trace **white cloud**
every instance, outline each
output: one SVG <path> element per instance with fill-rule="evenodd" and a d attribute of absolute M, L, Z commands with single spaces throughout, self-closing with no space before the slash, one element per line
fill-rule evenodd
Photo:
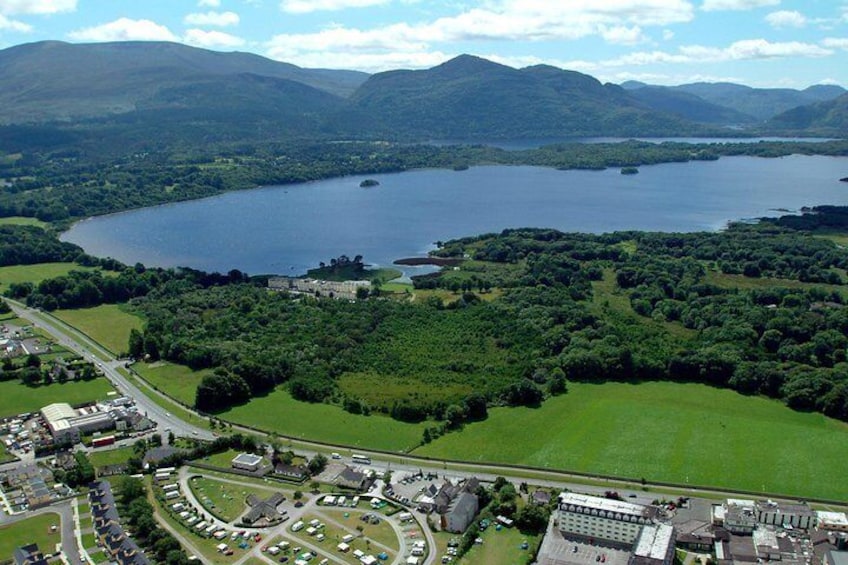
<path fill-rule="evenodd" d="M 848 50 L 848 38 L 825 38 L 821 43 L 826 47 L 831 48 L 835 48 L 839 49 Z"/>
<path fill-rule="evenodd" d="M 79 41 L 93 41 L 97 42 L 137 40 L 142 41 L 178 41 L 178 37 L 173 34 L 168 28 L 146 19 L 136 20 L 125 18 L 120 18 L 111 22 L 97 26 L 81 29 L 68 33 L 68 38 Z"/>
<path fill-rule="evenodd" d="M 680 48 L 680 52 L 695 61 L 701 60 L 718 61 L 799 57 L 811 58 L 831 55 L 833 52 L 818 45 L 794 41 L 790 42 L 770 42 L 764 39 L 750 39 L 737 41 L 725 48 L 720 48 L 697 46 L 685 46 Z"/>
<path fill-rule="evenodd" d="M 77 6 L 77 0 L 0 0 L 0 14 L 6 15 L 23 14 L 39 14 L 41 15 L 76 11 Z"/>
<path fill-rule="evenodd" d="M 675 36 L 675 34 L 672 30 L 668 29 L 664 29 L 666 30 L 663 30 L 662 35 L 663 40 L 668 41 L 672 40 Z"/>
<path fill-rule="evenodd" d="M 707 11 L 723 11 L 727 10 L 734 11 L 748 10 L 768 6 L 772 6 L 780 4 L 780 0 L 703 0 L 702 6 L 702 10 Z"/>
<path fill-rule="evenodd" d="M 633 45 L 644 42 L 646 40 L 639 26 L 628 27 L 626 26 L 614 26 L 609 28 L 605 27 L 600 27 L 600 34 L 605 41 L 614 44 Z"/>
<path fill-rule="evenodd" d="M 224 27 L 233 25 L 237 25 L 240 21 L 240 16 L 236 13 L 231 11 L 223 12 L 210 11 L 203 13 L 190 13 L 185 16 L 184 21 L 187 25 L 204 26 L 215 26 Z"/>
<path fill-rule="evenodd" d="M 319 11 L 337 11 L 349 8 L 362 8 L 386 4 L 392 0 L 282 0 L 279 8 L 285 12 L 299 14 L 308 13 Z"/>
<path fill-rule="evenodd" d="M 242 46 L 247 42 L 243 39 L 233 35 L 218 31 L 206 31 L 198 29 L 189 29 L 184 36 L 183 41 L 188 44 L 205 48 L 233 48 Z"/>
<path fill-rule="evenodd" d="M 788 27 L 801 28 L 808 24 L 807 19 L 804 15 L 797 11 L 782 10 L 770 13 L 764 18 L 766 22 L 773 27 L 778 28 L 784 28 Z"/>
<path fill-rule="evenodd" d="M 32 26 L 22 22 L 16 20 L 10 19 L 1 14 L 0 15 L 0 30 L 5 30 L 19 32 L 29 32 L 32 30 Z"/>
<path fill-rule="evenodd" d="M 221 5 L 221 0 L 198 0 L 197 5 L 199 7 L 207 7 L 216 8 Z"/>

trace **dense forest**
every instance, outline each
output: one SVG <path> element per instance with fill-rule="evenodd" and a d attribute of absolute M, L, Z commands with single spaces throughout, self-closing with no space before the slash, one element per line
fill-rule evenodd
<path fill-rule="evenodd" d="M 267 291 L 263 280 L 252 280 L 237 271 L 224 275 L 126 266 L 114 276 L 79 271 L 23 289 L 19 296 L 32 305 L 68 307 L 129 300 L 147 321 L 144 332 L 133 332 L 127 351 L 138 359 L 164 359 L 213 372 L 197 388 L 196 406 L 214 413 L 284 385 L 298 400 L 335 403 L 354 413 L 382 412 L 404 421 L 437 420 L 439 432 L 485 416 L 492 405 L 539 405 L 547 396 L 567 393 L 567 381 L 694 381 L 780 399 L 794 409 L 818 411 L 848 421 L 848 294 L 848 254 L 826 236 L 833 229 L 845 230 L 848 209 L 823 206 L 802 216 L 766 219 L 757 224 L 734 224 L 723 232 L 574 234 L 538 229 L 513 230 L 444 242 L 436 254 L 455 259 L 459 267 L 416 279 L 414 292 L 387 294 L 353 302 L 317 299 Z"/>

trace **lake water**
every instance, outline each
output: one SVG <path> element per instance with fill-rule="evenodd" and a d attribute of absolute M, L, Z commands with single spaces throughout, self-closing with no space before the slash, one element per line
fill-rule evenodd
<path fill-rule="evenodd" d="M 821 204 L 848 205 L 848 184 L 837 181 L 848 174 L 848 158 L 792 156 L 775 159 L 732 157 L 709 162 L 676 163 L 641 167 L 638 175 L 621 175 L 617 168 L 604 171 L 561 171 L 547 168 L 494 166 L 474 167 L 466 171 L 426 170 L 372 176 L 381 183 L 375 188 L 359 188 L 360 176 L 230 193 L 206 199 L 137 210 L 80 221 L 61 237 L 80 245 L 90 254 L 154 266 L 184 266 L 222 273 L 234 268 L 253 274 L 298 274 L 341 254 L 362 254 L 368 263 L 387 266 L 396 258 L 425 254 L 435 241 L 517 227 L 543 227 L 598 233 L 620 230 L 690 231 L 719 229 L 731 220 L 780 215 L 775 209 L 793 209 Z"/>

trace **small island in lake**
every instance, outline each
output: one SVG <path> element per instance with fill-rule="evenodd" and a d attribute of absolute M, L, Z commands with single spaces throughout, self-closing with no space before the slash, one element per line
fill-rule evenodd
<path fill-rule="evenodd" d="M 630 166 L 632 167 L 622 167 L 620 171 L 621 175 L 633 175 L 638 174 L 639 170 L 635 167 Z"/>
<path fill-rule="evenodd" d="M 360 187 L 374 187 L 380 185 L 380 184 L 377 180 L 373 179 L 365 179 L 360 183 Z"/>
<path fill-rule="evenodd" d="M 848 182 L 848 177 L 844 177 L 839 180 L 842 182 Z"/>

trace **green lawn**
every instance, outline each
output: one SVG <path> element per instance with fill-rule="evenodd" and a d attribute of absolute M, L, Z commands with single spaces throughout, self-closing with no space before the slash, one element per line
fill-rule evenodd
<path fill-rule="evenodd" d="M 127 446 L 118 448 L 99 451 L 95 450 L 89 453 L 89 459 L 91 463 L 95 468 L 110 465 L 125 463 L 128 459 L 134 455 L 134 451 L 132 447 Z"/>
<path fill-rule="evenodd" d="M 475 545 L 465 554 L 461 560 L 457 561 L 457 565 L 475 565 L 484 563 L 488 565 L 516 565 L 529 563 L 533 548 L 539 543 L 539 538 L 535 536 L 526 536 L 514 528 L 504 528 L 497 532 L 495 527 L 491 527 L 479 536 L 483 539 L 483 545 Z M 521 549 L 521 544 L 528 541 L 528 549 Z"/>
<path fill-rule="evenodd" d="M 8 462 L 14 461 L 17 459 L 14 455 L 9 454 L 4 443 L 0 442 L 0 464 Z"/>
<path fill-rule="evenodd" d="M 152 385 L 169 396 L 178 400 L 189 406 L 193 406 L 195 401 L 195 395 L 197 387 L 206 375 L 211 374 L 211 370 L 194 371 L 185 366 L 164 362 L 151 363 L 153 364 L 135 363 L 132 367 L 139 375 Z"/>
<path fill-rule="evenodd" d="M 28 412 L 34 412 L 46 405 L 57 402 L 66 402 L 73 405 L 107 398 L 107 393 L 113 390 L 106 378 L 97 378 L 90 381 L 72 381 L 61 384 L 55 383 L 47 386 L 27 387 L 16 380 L 0 382 L 0 416 L 8 416 Z"/>
<path fill-rule="evenodd" d="M 30 518 L 11 525 L 0 527 L 0 556 L 11 557 L 16 547 L 32 543 L 36 543 L 41 551 L 45 553 L 54 553 L 56 544 L 61 541 L 60 518 L 58 514 L 49 513 Z M 50 531 L 53 525 L 57 526 L 55 533 Z"/>
<path fill-rule="evenodd" d="M 126 311 L 122 305 L 102 305 L 94 308 L 54 311 L 53 315 L 81 331 L 114 353 L 126 352 L 128 345 L 128 340 L 131 329 L 142 330 L 143 320 L 139 317 Z"/>
<path fill-rule="evenodd" d="M 500 462 L 663 481 L 793 495 L 848 500 L 848 483 L 841 479 L 848 473 L 848 425 L 818 414 L 794 412 L 778 402 L 696 384 L 654 382 L 635 385 L 616 383 L 598 385 L 570 383 L 568 394 L 548 400 L 539 408 L 493 408 L 487 421 L 468 425 L 460 433 L 451 433 L 413 453 L 430 457 Z"/>
<path fill-rule="evenodd" d="M 703 282 L 713 284 L 722 288 L 736 288 L 744 290 L 781 287 L 785 288 L 804 289 L 821 288 L 831 292 L 836 292 L 848 297 L 845 286 L 803 282 L 795 280 L 760 277 L 759 278 L 747 277 L 743 275 L 726 274 L 709 270 Z"/>
<path fill-rule="evenodd" d="M 278 389 L 266 396 L 255 398 L 247 404 L 233 408 L 218 415 L 223 419 L 240 424 L 248 425 L 287 436 L 359 447 L 369 447 L 393 451 L 406 451 L 418 444 L 427 424 L 407 424 L 380 415 L 365 416 L 349 414 L 339 407 L 319 403 L 315 404 L 296 401 L 286 390 Z"/>
<path fill-rule="evenodd" d="M 196 497 L 208 511 L 223 521 L 231 522 L 247 510 L 246 497 L 253 493 L 263 500 L 275 492 L 246 485 L 238 485 L 227 483 L 204 477 L 193 477 L 190 481 L 190 486 Z"/>
<path fill-rule="evenodd" d="M 41 263 L 32 265 L 17 265 L 0 267 L 0 293 L 5 292 L 11 283 L 15 283 L 30 282 L 37 283 L 45 279 L 58 277 L 66 274 L 72 270 L 96 270 L 89 267 L 85 267 L 72 263 Z"/>

